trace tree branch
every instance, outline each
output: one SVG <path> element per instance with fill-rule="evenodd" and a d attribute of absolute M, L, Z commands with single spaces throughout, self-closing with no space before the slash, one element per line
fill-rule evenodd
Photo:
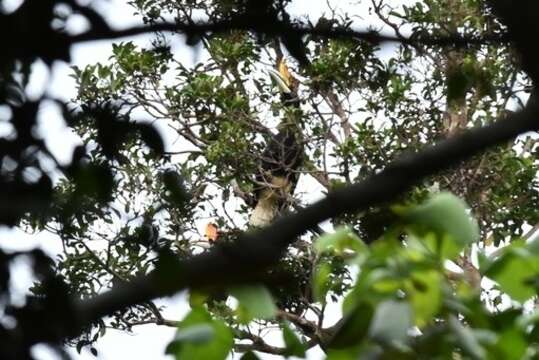
<path fill-rule="evenodd" d="M 235 329 L 236 334 L 238 338 L 243 339 L 249 340 L 253 343 L 249 344 L 237 343 L 234 346 L 235 351 L 242 353 L 250 351 L 257 351 L 275 355 L 286 355 L 287 349 L 285 348 L 270 345 L 264 341 L 262 337 L 253 334 L 248 332 L 237 329 Z M 307 349 L 309 349 L 319 344 L 316 339 L 311 339 L 304 344 Z"/>
<path fill-rule="evenodd" d="M 283 310 L 277 310 L 277 319 L 285 320 L 289 321 L 294 324 L 301 329 L 304 334 L 311 338 L 318 338 L 320 330 L 318 326 L 314 323 L 300 316 L 287 312 Z"/>
<path fill-rule="evenodd" d="M 69 45 L 82 42 L 129 37 L 155 32 L 180 32 L 189 35 L 196 35 L 210 33 L 219 33 L 234 30 L 240 30 L 253 31 L 257 33 L 276 36 L 295 34 L 299 36 L 309 35 L 319 37 L 339 39 L 355 39 L 377 44 L 385 42 L 393 42 L 416 46 L 417 45 L 446 46 L 464 47 L 489 43 L 504 43 L 509 40 L 507 36 L 501 35 L 491 35 L 479 37 L 475 36 L 463 36 L 456 34 L 447 36 L 411 37 L 406 38 L 401 36 L 382 34 L 375 31 L 361 31 L 348 28 L 332 28 L 328 29 L 294 24 L 267 18 L 257 19 L 249 16 L 239 16 L 232 19 L 214 22 L 184 23 L 162 23 L 149 26 L 137 26 L 120 30 L 102 29 L 93 29 L 78 35 L 68 37 Z"/>

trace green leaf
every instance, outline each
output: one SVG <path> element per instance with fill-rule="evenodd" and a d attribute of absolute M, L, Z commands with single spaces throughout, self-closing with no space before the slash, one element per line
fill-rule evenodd
<path fill-rule="evenodd" d="M 484 251 L 478 251 L 477 256 L 478 263 L 480 272 L 482 273 L 486 273 L 490 267 L 494 263 L 494 259 L 493 259 L 487 255 Z"/>
<path fill-rule="evenodd" d="M 327 251 L 333 251 L 337 254 L 342 254 L 348 251 L 359 253 L 368 251 L 368 247 L 355 233 L 350 227 L 340 227 L 333 233 L 327 233 L 321 236 L 316 242 L 314 247 L 318 254 Z"/>
<path fill-rule="evenodd" d="M 441 287 L 442 279 L 439 272 L 433 270 L 426 270 L 422 271 L 417 271 L 413 272 L 405 283 L 406 292 L 409 298 L 413 311 L 416 326 L 422 327 L 432 320 L 439 310 L 442 302 L 442 291 Z"/>
<path fill-rule="evenodd" d="M 408 336 L 407 332 L 412 326 L 412 310 L 409 304 L 403 301 L 398 301 L 390 300 L 380 303 L 377 307 L 370 325 L 369 332 L 370 337 L 384 343 L 392 344 L 405 342 Z"/>
<path fill-rule="evenodd" d="M 526 243 L 525 244 L 525 245 L 529 252 L 535 255 L 539 255 L 539 232 L 538 232 Z M 516 243 L 513 240 L 512 244 Z"/>
<path fill-rule="evenodd" d="M 259 360 L 259 357 L 255 355 L 256 354 L 251 351 L 247 352 L 241 356 L 240 360 Z"/>
<path fill-rule="evenodd" d="M 537 257 L 526 251 L 522 248 L 518 249 L 512 248 L 507 251 L 494 261 L 488 268 L 485 275 L 498 283 L 503 291 L 516 301 L 524 302 L 536 294 L 534 287 L 533 279 L 537 276 Z"/>
<path fill-rule="evenodd" d="M 182 342 L 186 342 L 196 344 L 202 344 L 206 343 L 210 341 L 214 338 L 215 332 L 213 327 L 208 323 L 202 323 L 200 324 L 194 325 L 186 328 L 176 334 L 175 341 Z"/>
<path fill-rule="evenodd" d="M 220 320 L 214 320 L 204 308 L 199 307 L 192 310 L 179 325 L 176 336 L 166 348 L 166 353 L 174 355 L 177 360 L 194 359 L 216 359 L 214 360 L 226 359 L 233 345 L 233 336 L 231 330 Z"/>
<path fill-rule="evenodd" d="M 329 282 L 331 273 L 331 265 L 326 262 L 321 262 L 316 268 L 313 278 L 312 283 L 313 291 L 313 295 L 316 300 L 322 303 L 326 303 L 326 295 L 329 290 L 330 286 Z"/>
<path fill-rule="evenodd" d="M 344 350 L 329 349 L 327 353 L 328 355 L 326 359 L 327 360 L 356 360 L 360 358 L 359 355 L 359 349 L 354 347 L 355 348 L 351 348 L 343 349 Z"/>
<path fill-rule="evenodd" d="M 83 341 L 78 341 L 80 342 L 77 342 L 76 346 L 76 350 L 78 354 L 82 354 L 81 353 L 82 348 L 87 344 Z"/>
<path fill-rule="evenodd" d="M 476 338 L 474 334 L 468 327 L 464 327 L 455 316 L 450 316 L 448 323 L 450 328 L 456 337 L 458 343 L 464 352 L 471 356 L 474 359 L 486 359 L 486 354 L 485 350 L 481 345 Z"/>
<path fill-rule="evenodd" d="M 305 346 L 285 321 L 282 325 L 283 337 L 284 342 L 286 347 L 285 356 L 293 356 L 303 358 L 305 358 L 306 352 L 306 348 Z"/>
<path fill-rule="evenodd" d="M 338 325 L 338 329 L 331 340 L 328 347 L 334 349 L 340 349 L 356 345 L 360 343 L 368 333 L 370 323 L 374 313 L 374 310 L 371 304 L 364 302 L 359 304 L 347 314 L 343 318 Z"/>
<path fill-rule="evenodd" d="M 193 290 L 192 289 L 189 293 L 189 303 L 192 308 L 202 306 L 205 304 L 209 297 L 208 294 L 199 291 Z"/>
<path fill-rule="evenodd" d="M 522 314 L 517 320 L 517 324 L 520 329 L 525 331 L 529 326 L 535 325 L 539 323 L 539 309 L 538 311 L 537 309 L 532 312 L 528 314 Z"/>
<path fill-rule="evenodd" d="M 243 286 L 230 289 L 230 294 L 238 300 L 240 304 L 238 310 L 241 322 L 246 323 L 255 318 L 260 319 L 269 319 L 275 317 L 276 307 L 272 297 L 268 290 L 263 286 L 259 285 L 253 286 Z"/>
<path fill-rule="evenodd" d="M 466 246 L 476 241 L 479 237 L 479 229 L 477 224 L 468 213 L 466 204 L 460 199 L 447 191 L 436 195 L 423 204 L 413 207 L 408 208 L 404 207 L 398 207 L 394 209 L 396 213 L 400 215 L 412 231 L 427 237 L 429 232 L 434 232 L 436 239 L 432 238 L 427 238 L 427 245 L 436 246 L 432 250 L 441 255 L 448 258 L 456 256 L 460 250 Z M 431 243 L 436 240 L 436 244 Z"/>
<path fill-rule="evenodd" d="M 528 345 L 524 337 L 523 333 L 516 329 L 512 328 L 501 333 L 495 346 L 496 356 L 505 360 L 516 360 L 523 359 L 527 349 Z"/>

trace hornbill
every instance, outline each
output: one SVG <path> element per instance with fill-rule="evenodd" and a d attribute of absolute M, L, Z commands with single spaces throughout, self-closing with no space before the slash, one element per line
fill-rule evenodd
<path fill-rule="evenodd" d="M 298 95 L 298 80 L 293 77 L 289 71 L 284 59 L 278 60 L 278 72 L 272 69 L 268 71 L 272 79 L 276 84 L 280 91 L 285 114 L 277 128 L 278 132 L 269 139 L 266 148 L 263 152 L 259 164 L 259 170 L 256 176 L 257 187 L 254 194 L 256 204 L 249 221 L 250 226 L 260 227 L 265 226 L 272 222 L 279 213 L 286 208 L 287 200 L 293 192 L 299 177 L 298 170 L 302 166 L 303 148 L 303 141 L 300 124 L 302 117 Z"/>

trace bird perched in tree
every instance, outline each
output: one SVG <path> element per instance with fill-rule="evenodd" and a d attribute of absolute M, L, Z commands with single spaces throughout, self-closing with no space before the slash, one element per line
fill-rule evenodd
<path fill-rule="evenodd" d="M 279 132 L 270 138 L 260 160 L 258 173 L 256 177 L 257 188 L 255 190 L 255 207 L 250 217 L 249 224 L 258 227 L 267 226 L 285 208 L 289 197 L 293 192 L 299 177 L 298 170 L 302 166 L 303 148 L 303 142 L 300 124 L 302 117 L 298 95 L 298 82 L 289 71 L 284 59 L 279 59 L 277 67 L 279 71 L 269 70 L 269 74 L 281 92 L 281 100 L 284 106 L 285 114 L 277 128 Z"/>

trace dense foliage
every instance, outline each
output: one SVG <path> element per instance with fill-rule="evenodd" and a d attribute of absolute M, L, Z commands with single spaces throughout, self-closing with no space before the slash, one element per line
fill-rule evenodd
<path fill-rule="evenodd" d="M 216 246 L 203 232 L 207 223 L 215 223 L 220 231 L 216 243 L 233 243 L 247 228 L 263 150 L 287 111 L 267 73 L 283 55 L 300 82 L 301 125 L 305 154 L 299 182 L 288 202 L 290 212 L 302 208 L 331 191 L 367 179 L 404 154 L 416 153 L 429 145 L 491 123 L 523 107 L 532 88 L 530 79 L 521 71 L 515 50 L 502 41 L 477 41 L 461 46 L 419 40 L 459 36 L 470 39 L 501 39 L 507 30 L 484 2 L 472 0 L 440 0 L 406 1 L 404 6 L 383 0 L 336 2 L 320 18 L 293 18 L 288 0 L 259 2 L 222 0 L 203 1 L 133 0 L 130 5 L 148 27 L 171 19 L 179 24 L 217 23 L 243 16 L 254 21 L 277 19 L 316 30 L 307 35 L 261 33 L 240 27 L 226 32 L 191 32 L 184 40 L 197 51 L 193 64 L 179 61 L 177 34 L 157 32 L 147 48 L 126 40 L 113 43 L 110 61 L 72 70 L 79 91 L 72 104 L 61 106 L 67 123 L 81 137 L 82 145 L 74 150 L 72 165 L 60 167 L 62 174 L 54 185 L 38 163 L 48 153 L 29 128 L 16 124 L 17 141 L 36 141 L 35 152 L 18 152 L 9 136 L 0 140 L 10 154 L 4 157 L 2 181 L 13 183 L 14 190 L 2 194 L 2 203 L 14 203 L 9 197 L 23 191 L 33 201 L 17 201 L 13 211 L 0 211 L 1 222 L 26 229 L 51 231 L 61 238 L 64 250 L 51 265 L 37 255 L 37 271 L 44 274 L 31 290 L 37 299 L 59 289 L 79 299 L 91 299 L 106 290 L 156 270 L 165 277 L 169 259 L 189 259 Z M 539 352 L 538 325 L 534 307 L 539 271 L 539 248 L 533 239 L 539 223 L 538 150 L 536 134 L 526 134 L 431 177 L 393 201 L 359 213 L 343 214 L 303 234 L 286 251 L 277 265 L 260 273 L 259 281 L 230 288 L 215 284 L 189 291 L 191 311 L 184 319 L 164 319 L 159 308 L 150 301 L 111 314 L 67 341 L 79 348 L 98 342 L 108 326 L 130 331 L 134 326 L 150 323 L 178 327 L 177 336 L 165 350 L 179 359 L 224 359 L 232 351 L 244 354 L 242 358 L 255 359 L 258 353 L 305 357 L 307 349 L 318 347 L 331 359 L 380 358 L 477 358 L 510 359 L 535 358 Z M 402 42 L 382 43 L 349 37 L 325 37 L 323 31 L 345 31 L 368 26 L 391 33 Z M 13 113 L 21 109 L 17 87 L 29 80 L 12 76 L 17 69 L 4 66 L 0 84 L 10 92 L 1 96 Z M 334 324 L 324 320 L 338 303 L 343 317 Z M 269 332 L 282 332 L 282 345 L 263 338 Z"/>

